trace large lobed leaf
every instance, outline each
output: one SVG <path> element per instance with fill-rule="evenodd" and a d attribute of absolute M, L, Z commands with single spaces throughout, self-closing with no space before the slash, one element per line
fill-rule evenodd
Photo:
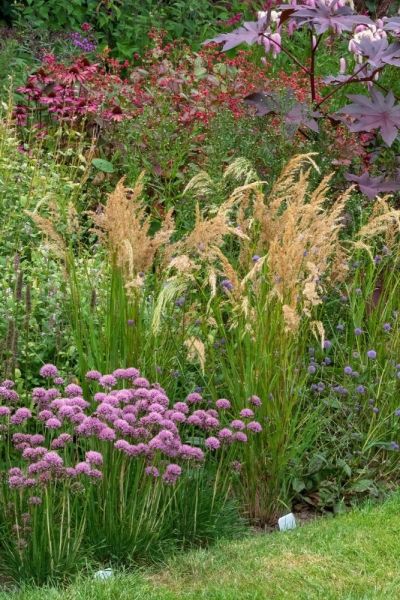
<path fill-rule="evenodd" d="M 353 101 L 335 113 L 337 115 L 343 115 L 346 117 L 351 117 L 352 121 L 344 120 L 351 132 L 357 132 L 364 131 L 369 132 L 378 129 L 383 139 L 388 146 L 391 146 L 397 136 L 400 125 L 400 104 L 396 104 L 395 97 L 391 91 L 385 96 L 376 89 L 372 89 L 371 93 L 371 97 L 364 95 L 349 95 L 348 98 Z"/>
<path fill-rule="evenodd" d="M 303 6 L 305 5 L 293 6 L 282 5 L 279 7 L 283 12 L 283 17 L 286 11 L 290 10 L 290 18 L 294 19 L 299 26 L 311 24 L 315 29 L 316 33 L 321 34 L 329 30 L 333 30 L 337 33 L 341 33 L 344 31 L 351 31 L 357 25 L 361 24 L 372 25 L 371 19 L 365 16 L 357 15 L 347 6 L 340 6 L 338 0 L 333 0 L 329 3 L 324 0 L 315 0 L 314 6 Z"/>

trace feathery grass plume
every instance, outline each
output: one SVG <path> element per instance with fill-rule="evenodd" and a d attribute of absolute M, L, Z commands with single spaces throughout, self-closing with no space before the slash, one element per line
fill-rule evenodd
<path fill-rule="evenodd" d="M 230 178 L 236 181 L 244 180 L 245 185 L 258 180 L 258 176 L 251 163 L 249 160 L 243 157 L 239 157 L 227 166 L 224 172 L 223 177 L 225 180 Z"/>
<path fill-rule="evenodd" d="M 41 216 L 37 212 L 25 211 L 27 215 L 31 218 L 39 230 L 44 235 L 47 240 L 47 246 L 54 254 L 56 256 L 64 261 L 66 260 L 67 252 L 67 247 L 64 239 L 56 230 L 52 221 L 48 218 Z"/>
<path fill-rule="evenodd" d="M 272 294 L 278 297 L 285 307 L 284 311 L 288 331 L 293 331 L 297 328 L 299 321 L 295 313 L 300 317 L 302 313 L 310 316 L 312 307 L 321 302 L 322 280 L 328 277 L 332 259 L 338 246 L 338 235 L 342 225 L 341 216 L 351 190 L 347 191 L 337 200 L 332 208 L 325 208 L 331 175 L 324 177 L 314 192 L 310 190 L 310 166 L 316 166 L 310 155 L 303 155 L 291 160 L 272 189 L 267 202 L 259 192 L 255 197 L 254 214 L 258 238 L 257 245 L 261 252 L 267 254 L 268 271 L 273 286 Z M 302 166 L 308 166 L 307 170 L 302 170 Z"/>
<path fill-rule="evenodd" d="M 206 361 L 205 352 L 205 347 L 203 342 L 199 339 L 193 336 L 192 336 L 185 340 L 184 344 L 187 349 L 188 357 L 189 361 L 194 362 L 199 362 L 201 370 L 204 376 L 205 370 L 205 359 Z"/>
<path fill-rule="evenodd" d="M 192 178 L 186 186 L 183 191 L 183 196 L 190 192 L 197 198 L 207 197 L 211 195 L 215 192 L 216 185 L 209 174 L 205 171 L 201 171 Z"/>
<path fill-rule="evenodd" d="M 105 240 L 112 258 L 121 269 L 128 284 L 135 286 L 140 284 L 141 278 L 138 278 L 138 274 L 147 271 L 154 263 L 157 252 L 168 242 L 175 228 L 171 209 L 165 216 L 161 228 L 153 237 L 150 233 L 151 223 L 151 217 L 146 214 L 146 207 L 141 198 L 143 189 L 144 172 L 142 172 L 133 189 L 126 188 L 124 184 L 124 177 L 119 181 L 115 189 L 109 196 L 103 211 L 99 214 L 92 212 L 90 214 L 101 239 Z"/>
<path fill-rule="evenodd" d="M 154 309 L 152 318 L 151 327 L 152 332 L 155 334 L 159 332 L 161 328 L 161 323 L 162 317 L 165 311 L 165 307 L 167 306 L 177 297 L 182 295 L 186 289 L 186 282 L 179 279 L 179 276 L 173 276 L 166 281 L 157 298 Z"/>
<path fill-rule="evenodd" d="M 217 210 L 215 215 L 205 219 L 201 213 L 198 203 L 196 206 L 196 218 L 194 227 L 190 233 L 184 238 L 169 247 L 169 256 L 182 254 L 197 255 L 198 258 L 209 260 L 214 258 L 215 248 L 221 247 L 224 241 L 225 236 L 232 234 L 238 237 L 247 237 L 240 230 L 232 226 L 229 217 L 230 212 L 232 208 L 237 201 L 237 198 L 230 196 Z"/>
<path fill-rule="evenodd" d="M 394 243 L 396 234 L 400 232 L 400 210 L 392 209 L 388 203 L 389 195 L 382 198 L 378 198 L 374 206 L 370 217 L 367 223 L 357 232 L 356 236 L 359 240 L 363 240 L 375 237 L 382 234 L 386 236 L 387 245 Z"/>

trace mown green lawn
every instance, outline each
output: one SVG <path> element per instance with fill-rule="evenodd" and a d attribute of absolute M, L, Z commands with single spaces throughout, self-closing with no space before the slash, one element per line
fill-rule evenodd
<path fill-rule="evenodd" d="M 78 580 L 66 589 L 27 589 L 13 593 L 0 593 L 0 600 L 241 600 L 282 599 L 305 600 L 392 600 L 400 600 L 400 495 L 395 495 L 382 506 L 370 506 L 333 519 L 322 519 L 290 532 L 258 535 L 236 542 L 221 542 L 210 550 L 195 551 L 177 557 L 162 570 L 132 574 L 120 574 L 106 581 L 95 581 L 91 578 Z"/>

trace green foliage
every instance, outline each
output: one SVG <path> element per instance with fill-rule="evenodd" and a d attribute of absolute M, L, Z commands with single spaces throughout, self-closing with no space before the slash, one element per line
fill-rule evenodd
<path fill-rule="evenodd" d="M 22 24 L 28 23 L 31 27 L 38 28 L 50 27 L 55 30 L 76 30 L 85 22 L 89 22 L 95 30 L 101 44 L 107 45 L 120 57 L 131 58 L 135 52 L 142 52 L 149 44 L 148 33 L 154 28 L 166 30 L 169 40 L 183 38 L 199 47 L 203 39 L 216 31 L 213 24 L 216 19 L 227 19 L 232 11 L 237 12 L 243 8 L 242 3 L 237 1 L 228 5 L 224 2 L 210 2 L 206 0 L 192 0 L 189 5 L 183 0 L 143 0 L 139 2 L 135 0 L 112 0 L 106 3 L 95 0 L 74 0 L 62 2 L 55 0 L 25 0 L 16 4 L 15 10 L 18 20 Z"/>

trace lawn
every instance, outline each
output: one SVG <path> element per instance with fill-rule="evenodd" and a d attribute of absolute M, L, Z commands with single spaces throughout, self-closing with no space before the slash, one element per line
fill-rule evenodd
<path fill-rule="evenodd" d="M 28 589 L 12 594 L 0 593 L 0 600 L 166 600 L 262 600 L 304 599 L 347 600 L 397 599 L 399 595 L 400 576 L 398 570 L 398 558 L 400 550 L 400 495 L 396 494 L 382 506 L 369 505 L 340 517 L 319 519 L 315 522 L 286 533 L 261 534 L 236 542 L 221 541 L 211 550 L 199 550 L 179 556 L 154 572 L 145 571 L 141 574 L 121 574 L 107 581 L 95 581 L 91 578 L 78 580 L 66 589 L 42 588 Z"/>

